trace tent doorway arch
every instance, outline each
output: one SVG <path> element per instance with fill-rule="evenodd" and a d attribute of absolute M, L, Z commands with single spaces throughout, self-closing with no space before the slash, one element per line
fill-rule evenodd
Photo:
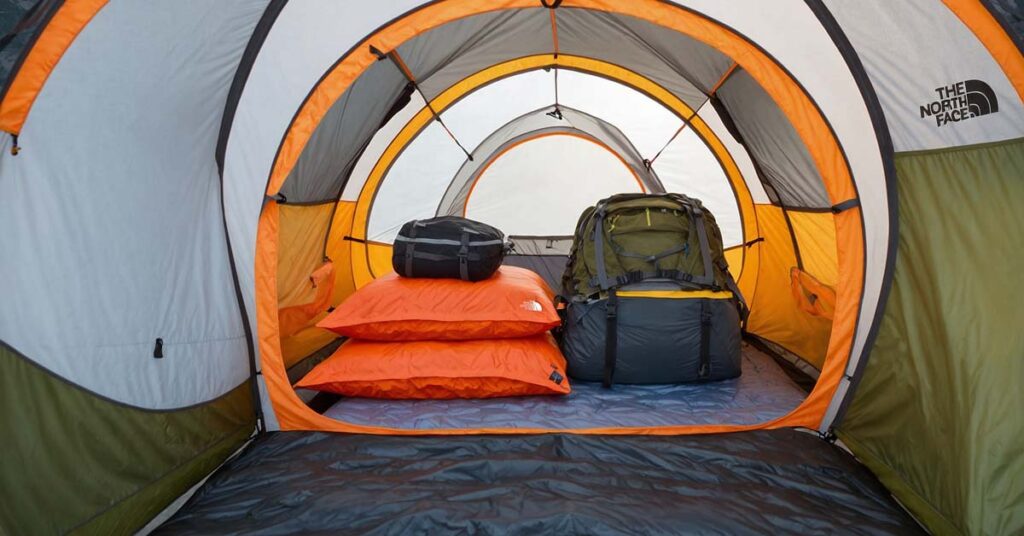
<path fill-rule="evenodd" d="M 754 427 L 801 424 L 819 426 L 847 369 L 862 300 L 864 260 L 862 221 L 851 171 L 832 128 L 803 88 L 770 57 L 730 30 L 705 17 L 663 4 L 644 2 L 607 8 L 609 13 L 646 20 L 651 32 L 663 27 L 689 37 L 700 51 L 721 55 L 717 73 L 702 83 L 684 82 L 673 91 L 680 96 L 693 88 L 718 110 L 731 109 L 753 118 L 756 111 L 740 112 L 753 103 L 783 130 L 774 131 L 796 143 L 788 147 L 745 143 L 765 172 L 776 177 L 770 187 L 780 206 L 763 209 L 780 213 L 784 224 L 769 241 L 773 247 L 786 234 L 794 246 L 780 246 L 774 254 L 779 262 L 789 265 L 792 256 L 802 265 L 791 211 L 803 206 L 810 208 L 807 214 L 821 213 L 834 227 L 837 247 L 824 256 L 838 267 L 835 314 L 829 323 L 771 310 L 771 303 L 788 301 L 789 288 L 775 283 L 776 297 L 765 291 L 766 300 L 754 302 L 757 328 L 793 342 L 783 346 L 795 350 L 820 367 L 821 377 L 805 402 L 784 417 Z M 325 75 L 295 117 L 279 152 L 265 193 L 274 200 L 314 186 L 301 174 L 311 149 L 321 143 L 313 131 L 323 132 L 323 120 L 330 120 L 332 112 L 327 105 L 368 78 L 355 76 L 360 69 L 390 63 L 422 96 L 424 83 L 436 88 L 436 83 L 416 79 L 426 56 L 415 56 L 417 40 L 443 39 L 444 32 L 430 31 L 451 25 L 483 23 L 498 32 L 502 23 L 486 10 L 467 5 L 443 4 L 451 11 L 426 7 L 367 38 L 367 50 L 355 49 Z M 292 391 L 277 360 L 265 357 L 264 369 L 275 409 L 281 409 L 282 425 L 352 431 L 367 429 L 327 419 L 307 409 Z M 274 243 L 278 216 L 277 203 L 268 203 L 264 208 L 257 246 L 257 273 L 261 273 L 261 257 L 277 265 L 276 250 L 261 246 Z M 722 431 L 750 428 L 747 425 L 663 427 L 663 433 Z M 353 222 L 364 222 L 374 197 L 366 186 L 354 207 Z M 587 6 L 583 1 L 579 8 L 566 11 L 562 22 L 586 24 Z M 372 256 L 373 245 L 355 231 L 349 245 Z M 791 157 L 774 163 L 792 167 L 789 172 L 765 164 L 772 161 L 771 152 L 792 151 Z M 744 121 L 735 124 L 736 135 L 753 138 L 759 134 Z M 276 356 L 280 351 L 271 337 L 264 337 L 263 356 Z M 433 104 L 418 113 L 425 121 L 439 118 Z M 263 316 L 259 324 L 265 333 L 274 333 L 273 318 Z M 525 5 L 509 12 L 510 17 L 537 15 Z M 273 300 L 274 290 L 265 285 L 256 296 Z M 366 281 L 367 272 L 360 278 L 358 264 L 353 267 L 353 279 Z M 383 176 L 380 159 L 371 176 Z M 446 76 L 443 68 L 432 76 L 441 81 Z M 819 212 L 834 205 L 842 207 L 832 212 Z M 735 91 L 749 92 L 747 98 L 738 98 Z M 419 28 L 406 34 L 396 30 Z M 803 331 L 818 333 L 809 339 Z M 550 57 L 562 58 L 561 50 Z M 790 318 L 780 325 L 778 318 Z M 830 228 L 816 223 L 818 229 Z"/>

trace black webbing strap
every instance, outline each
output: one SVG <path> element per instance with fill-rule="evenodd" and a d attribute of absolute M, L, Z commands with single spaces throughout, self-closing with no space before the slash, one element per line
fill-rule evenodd
<path fill-rule="evenodd" d="M 672 269 L 660 269 L 652 272 L 636 271 L 631 271 L 615 277 L 612 286 L 617 287 L 638 283 L 652 279 L 670 280 L 680 284 L 681 286 L 699 289 L 705 287 L 694 282 L 695 278 L 692 274 L 678 270 Z M 595 276 L 588 281 L 590 286 L 595 287 L 599 287 L 599 282 Z"/>
<path fill-rule="evenodd" d="M 831 213 L 837 214 L 849 209 L 860 205 L 859 198 L 853 198 L 839 203 L 830 207 Z"/>
<path fill-rule="evenodd" d="M 432 261 L 450 261 L 454 259 L 451 254 L 444 254 L 430 253 L 419 251 L 414 251 L 413 256 L 417 259 Z M 481 260 L 482 256 L 478 253 L 467 253 L 466 258 L 470 261 L 476 261 Z"/>
<path fill-rule="evenodd" d="M 463 231 L 461 235 L 461 245 L 458 254 L 460 277 L 461 280 L 465 281 L 469 281 L 468 263 L 469 257 L 469 232 Z"/>
<path fill-rule="evenodd" d="M 726 288 L 732 293 L 735 299 L 741 322 L 741 329 L 746 330 L 746 322 L 749 315 L 749 308 L 737 284 L 723 259 L 718 266 L 724 274 Z"/>
<path fill-rule="evenodd" d="M 597 207 L 595 214 L 596 219 L 594 229 L 595 258 L 597 270 L 597 275 L 598 285 L 601 290 L 609 290 L 611 286 L 607 273 L 604 255 L 604 242 L 603 231 L 605 214 L 605 206 L 602 204 Z"/>
<path fill-rule="evenodd" d="M 613 241 L 610 241 L 610 245 L 617 256 L 641 259 L 654 265 L 655 269 L 659 269 L 657 263 L 660 259 L 682 252 L 687 252 L 690 244 L 686 243 L 652 255 L 638 254 L 627 251 Z"/>
<path fill-rule="evenodd" d="M 694 282 L 703 285 L 713 285 L 715 281 L 709 243 L 704 222 L 703 212 L 699 207 L 694 204 L 689 204 L 689 210 L 691 217 L 691 221 L 696 228 L 703 264 L 703 275 L 695 278 Z"/>
<path fill-rule="evenodd" d="M 606 326 L 605 357 L 603 381 L 603 386 L 609 389 L 612 385 L 616 365 L 617 353 L 617 294 L 615 289 L 608 290 L 608 298 L 606 302 Z"/>
<path fill-rule="evenodd" d="M 418 221 L 414 220 L 410 228 L 410 233 L 409 240 L 406 244 L 405 257 L 405 277 L 413 277 L 413 261 L 415 253 L 415 239 L 417 232 Z"/>
<path fill-rule="evenodd" d="M 701 300 L 701 320 L 700 343 L 700 360 L 698 372 L 698 379 L 707 379 L 710 375 L 711 371 L 710 356 L 711 319 L 712 317 L 711 313 L 708 309 L 707 300 Z"/>

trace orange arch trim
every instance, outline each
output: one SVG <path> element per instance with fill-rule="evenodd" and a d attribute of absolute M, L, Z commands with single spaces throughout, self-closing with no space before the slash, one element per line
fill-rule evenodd
<path fill-rule="evenodd" d="M 55 13 L 49 23 L 41 32 L 33 47 L 27 54 L 21 67 L 12 79 L 6 94 L 0 105 L 0 129 L 12 134 L 19 134 L 33 104 L 53 69 L 74 40 L 100 9 L 106 4 L 108 0 L 67 0 Z"/>
<path fill-rule="evenodd" d="M 836 138 L 811 99 L 779 64 L 742 36 L 704 16 L 657 0 L 617 2 L 610 0 L 565 0 L 562 5 L 623 14 L 654 23 L 693 37 L 732 58 L 768 92 L 789 119 L 809 151 L 834 205 L 856 196 L 856 190 Z M 430 430 L 432 434 L 500 433 L 546 433 L 555 432 L 637 434 L 691 434 L 793 426 L 818 427 L 846 368 L 859 313 L 863 281 L 864 243 L 860 208 L 844 211 L 835 217 L 838 273 L 837 304 L 828 353 L 818 381 L 808 398 L 792 412 L 770 422 L 752 426 L 721 425 L 563 430 L 482 429 L 478 430 Z M 306 406 L 291 387 L 282 361 L 276 314 L 277 205 L 269 201 L 261 216 L 257 239 L 256 266 L 257 313 L 263 369 L 273 407 L 282 429 L 397 434 L 419 434 L 423 431 L 354 425 L 319 415 Z M 277 193 L 315 128 L 334 101 L 376 58 L 367 47 L 357 48 L 320 81 L 290 127 L 271 173 L 266 194 Z M 500 0 L 484 3 L 474 0 L 449 0 L 427 5 L 384 28 L 369 39 L 379 50 L 392 50 L 413 37 L 452 20 L 494 10 L 536 7 L 535 0 Z"/>

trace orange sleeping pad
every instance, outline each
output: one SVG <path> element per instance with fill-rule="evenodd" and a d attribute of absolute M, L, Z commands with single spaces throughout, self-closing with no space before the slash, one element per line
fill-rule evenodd
<path fill-rule="evenodd" d="M 562 395 L 571 392 L 565 369 L 565 360 L 549 333 L 525 338 L 492 340 L 377 342 L 350 340 L 301 380 L 295 387 L 330 392 L 352 397 L 407 399 L 485 398 L 530 395 Z"/>
<path fill-rule="evenodd" d="M 525 337 L 545 332 L 559 325 L 560 320 L 553 304 L 553 293 L 538 274 L 523 268 L 502 266 L 493 277 L 479 282 L 470 282 L 452 279 L 428 279 L 406 278 L 390 273 L 368 284 L 354 293 L 316 326 L 353 338 L 384 341 L 413 340 L 463 340 Z"/>

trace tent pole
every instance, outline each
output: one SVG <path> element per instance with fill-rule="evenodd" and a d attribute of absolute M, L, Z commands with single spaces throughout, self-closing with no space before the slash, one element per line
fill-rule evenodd
<path fill-rule="evenodd" d="M 472 154 L 461 144 L 454 134 L 442 120 L 439 113 L 434 109 L 430 101 L 422 91 L 417 82 L 414 75 L 402 59 L 396 49 L 385 54 L 371 45 L 369 50 L 382 60 L 386 58 L 391 60 L 399 69 L 423 99 L 434 118 L 442 127 L 453 141 L 463 152 L 471 162 L 473 159 Z"/>
<path fill-rule="evenodd" d="M 683 119 L 683 123 L 673 134 L 663 146 L 651 159 L 645 160 L 648 170 L 652 168 L 653 164 L 667 148 L 690 123 L 698 114 L 701 109 L 711 100 L 719 89 L 724 83 L 734 72 L 738 66 L 737 62 L 733 62 L 729 69 L 725 72 L 711 89 L 707 95 L 706 100 L 701 105 L 694 109 L 690 115 Z"/>

